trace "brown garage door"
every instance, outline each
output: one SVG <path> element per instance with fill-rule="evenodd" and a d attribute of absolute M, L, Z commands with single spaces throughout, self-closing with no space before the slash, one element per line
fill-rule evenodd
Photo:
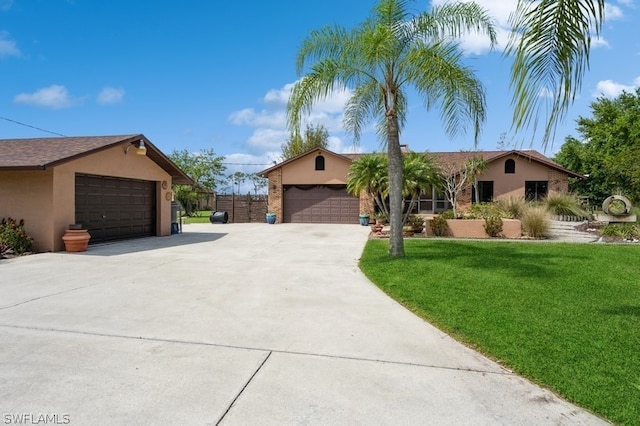
<path fill-rule="evenodd" d="M 335 186 L 284 186 L 284 222 L 295 223 L 334 223 L 357 224 L 359 212 L 359 199 L 348 194 L 344 185 Z"/>
<path fill-rule="evenodd" d="M 76 174 L 75 187 L 75 196 L 76 222 L 81 224 L 88 229 L 91 236 L 91 243 L 130 238 L 151 236 L 155 235 L 155 182 L 102 176 Z"/>

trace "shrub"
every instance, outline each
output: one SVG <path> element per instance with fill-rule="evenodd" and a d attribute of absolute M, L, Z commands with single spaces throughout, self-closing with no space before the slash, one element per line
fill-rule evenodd
<path fill-rule="evenodd" d="M 474 203 L 465 214 L 465 218 L 472 219 L 485 219 L 491 217 L 501 217 L 503 214 L 498 204 L 494 203 Z"/>
<path fill-rule="evenodd" d="M 582 217 L 586 217 L 590 214 L 585 210 L 580 201 L 574 194 L 563 193 L 561 194 L 549 194 L 544 200 L 544 204 L 548 211 L 555 215 L 559 215 L 560 216 L 565 215 Z"/>
<path fill-rule="evenodd" d="M 640 227 L 633 223 L 626 223 L 622 224 L 611 224 L 603 226 L 600 230 L 601 235 L 626 239 L 636 239 L 640 238 Z"/>
<path fill-rule="evenodd" d="M 32 251 L 33 241 L 31 237 L 29 237 L 24 229 L 24 220 L 17 221 L 11 218 L 3 218 L 0 222 L 0 250 L 3 252 L 11 251 L 16 254 L 23 254 Z"/>
<path fill-rule="evenodd" d="M 527 203 L 523 197 L 518 197 L 510 196 L 507 198 L 501 198 L 496 201 L 496 203 L 501 211 L 503 211 L 507 218 L 516 219 L 521 219 L 523 214 L 527 207 Z"/>
<path fill-rule="evenodd" d="M 525 235 L 534 238 L 546 238 L 549 234 L 550 228 L 550 224 L 548 212 L 544 207 L 529 207 L 524 212 L 521 219 L 522 223 L 522 227 Z"/>
<path fill-rule="evenodd" d="M 453 211 L 454 210 L 448 210 L 443 212 L 439 215 L 441 216 L 445 219 L 455 219 L 455 215 Z"/>
<path fill-rule="evenodd" d="M 434 236 L 446 236 L 448 229 L 447 220 L 443 213 L 439 215 L 434 217 L 430 222 L 430 226 Z"/>
<path fill-rule="evenodd" d="M 490 216 L 485 218 L 485 222 L 484 227 L 486 233 L 491 237 L 497 237 L 502 233 L 503 229 L 503 222 L 501 218 L 497 216 Z"/>

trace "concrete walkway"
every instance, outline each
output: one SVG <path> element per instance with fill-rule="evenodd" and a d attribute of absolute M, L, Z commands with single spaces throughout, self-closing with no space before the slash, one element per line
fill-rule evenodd
<path fill-rule="evenodd" d="M 82 254 L 50 253 L 0 261 L 0 412 L 6 424 L 7 415 L 54 416 L 73 425 L 97 424 L 238 425 L 328 424 L 549 425 L 600 424 L 604 422 L 506 370 L 435 329 L 386 296 L 360 273 L 357 264 L 369 228 L 352 225 L 273 225 L 259 224 L 220 225 L 186 225 L 184 234 L 94 246 Z"/>

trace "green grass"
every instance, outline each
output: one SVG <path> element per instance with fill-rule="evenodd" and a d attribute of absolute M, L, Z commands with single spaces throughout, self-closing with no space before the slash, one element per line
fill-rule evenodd
<path fill-rule="evenodd" d="M 444 240 L 406 240 L 406 258 L 392 260 L 388 256 L 388 241 L 370 239 L 359 263 L 364 273 L 385 292 L 423 318 L 518 373 L 556 392 L 562 396 L 618 424 L 640 424 L 640 246 L 543 243 L 450 241 Z"/>
<path fill-rule="evenodd" d="M 210 221 L 209 217 L 211 213 L 211 211 L 206 211 L 202 210 L 204 211 L 198 211 L 194 213 L 194 216 L 183 216 L 183 219 L 185 219 L 184 223 L 188 224 L 199 223 L 209 223 Z"/>

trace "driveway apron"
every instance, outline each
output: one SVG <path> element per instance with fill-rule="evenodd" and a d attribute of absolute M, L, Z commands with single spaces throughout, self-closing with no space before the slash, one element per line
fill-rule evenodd
<path fill-rule="evenodd" d="M 358 225 L 264 224 L 186 224 L 183 234 L 97 245 L 82 253 L 47 253 L 0 261 L 0 414 L 4 423 L 41 416 L 72 424 L 179 424 L 224 425 L 341 424 L 488 424 L 605 424 L 602 420 L 519 377 L 454 340 L 397 304 L 366 279 L 357 266 L 369 229 Z"/>

